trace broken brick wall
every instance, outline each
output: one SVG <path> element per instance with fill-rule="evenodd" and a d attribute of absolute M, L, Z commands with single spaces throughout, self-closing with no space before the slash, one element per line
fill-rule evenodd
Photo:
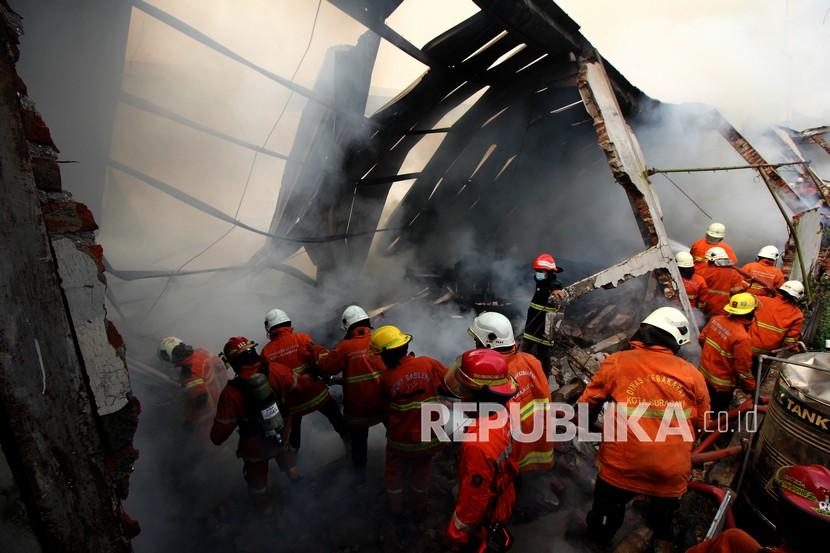
<path fill-rule="evenodd" d="M 128 517 L 120 504 L 129 491 L 129 477 L 138 453 L 132 446 L 140 408 L 132 394 L 125 359 L 125 345 L 114 325 L 106 317 L 105 299 L 106 287 L 101 246 L 95 243 L 96 222 L 88 207 L 72 200 L 70 194 L 62 190 L 57 148 L 15 69 L 18 41 L 23 25 L 4 0 L 0 0 L 0 66 L 3 109 L 0 116 L 6 119 L 2 137 L 7 144 L 5 169 L 0 164 L 4 201 L 29 208 L 30 201 L 40 206 L 40 222 L 36 212 L 19 214 L 9 206 L 1 224 L 21 226 L 6 233 L 10 243 L 20 245 L 21 256 L 6 255 L 0 288 L 21 313 L 36 315 L 25 303 L 43 296 L 44 309 L 61 311 L 59 318 L 68 322 L 67 343 L 59 339 L 60 320 L 54 323 L 56 338 L 35 333 L 33 353 L 31 343 L 17 344 L 28 331 L 51 323 L 43 321 L 8 321 L 0 331 L 0 387 L 0 408 L 7 419 L 0 435 L 7 460 L 36 536 L 47 551 L 58 541 L 66 551 L 130 551 L 129 540 L 137 531 L 137 524 Z M 54 504 L 76 493 L 83 502 L 83 490 L 47 498 L 30 480 L 58 480 L 67 467 L 93 491 L 105 514 L 100 520 L 82 520 L 72 529 L 72 522 L 49 520 L 48 509 L 85 516 L 94 510 Z M 54 459 L 37 458 L 38 448 L 22 442 L 13 418 L 26 413 L 33 427 L 44 429 L 40 451 L 54 450 Z M 43 373 L 42 400 L 14 377 L 22 364 L 27 371 Z M 100 540 L 79 540 L 68 547 L 66 537 L 79 528 L 99 526 L 113 524 Z M 74 402 L 64 416 L 78 420 L 36 420 L 38 414 L 49 415 L 52 402 Z M 66 432 L 76 443 L 48 443 L 52 422 L 61 426 L 51 436 Z M 71 460 L 80 450 L 85 457 L 74 467 L 54 466 L 62 452 Z M 47 271 L 28 283 L 20 282 L 27 271 Z M 30 240 L 19 239 L 25 227 L 33 230 Z M 26 248 L 39 247 L 36 257 L 27 257 Z M 63 347 L 67 345 L 72 358 L 66 361 Z M 11 498 L 14 494 L 8 481 L 3 482 Z M 34 289 L 34 297 L 29 299 L 27 286 Z M 25 264 L 33 259 L 45 263 Z M 64 359 L 51 365 L 50 359 Z"/>

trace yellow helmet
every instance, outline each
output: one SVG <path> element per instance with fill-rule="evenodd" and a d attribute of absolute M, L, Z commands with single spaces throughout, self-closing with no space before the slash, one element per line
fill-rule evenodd
<path fill-rule="evenodd" d="M 724 307 L 724 311 L 731 314 L 740 315 L 751 313 L 756 308 L 757 304 L 756 297 L 752 294 L 744 292 L 733 295 L 730 299 L 728 304 Z"/>
<path fill-rule="evenodd" d="M 371 347 L 374 352 L 379 353 L 392 349 L 400 347 L 410 342 L 412 338 L 411 335 L 402 333 L 399 328 L 391 325 L 386 325 L 378 328 L 372 332 L 371 343 Z"/>

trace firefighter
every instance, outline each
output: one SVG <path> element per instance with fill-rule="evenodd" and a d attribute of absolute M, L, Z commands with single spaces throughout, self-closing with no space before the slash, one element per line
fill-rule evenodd
<path fill-rule="evenodd" d="M 429 357 L 410 354 L 408 350 L 412 336 L 401 332 L 396 326 L 386 325 L 372 331 L 371 346 L 374 353 L 379 354 L 385 367 L 381 382 L 382 395 L 386 403 L 386 437 L 385 484 L 392 512 L 395 516 L 403 514 L 406 483 L 405 472 L 411 471 L 411 486 L 413 494 L 413 506 L 418 516 L 423 517 L 428 508 L 432 458 L 439 450 L 441 445 L 437 438 L 430 441 L 421 441 L 421 409 L 423 403 L 438 401 L 439 394 L 449 395 L 443 383 L 447 368 L 438 361 Z"/>
<path fill-rule="evenodd" d="M 705 279 L 695 271 L 694 259 L 690 252 L 682 251 L 676 254 L 675 260 L 679 269 L 688 298 L 692 307 L 698 308 L 703 312 L 706 308 L 706 304 L 708 297 L 708 285 Z"/>
<path fill-rule="evenodd" d="M 756 384 L 752 371 L 752 348 L 749 330 L 757 303 L 756 297 L 744 291 L 731 297 L 728 304 L 723 308 L 727 315 L 715 315 L 702 330 L 699 339 L 701 347 L 700 370 L 706 380 L 711 400 L 712 411 L 719 413 L 726 410 L 731 402 L 734 390 L 738 385 L 748 393 L 754 391 Z"/>
<path fill-rule="evenodd" d="M 542 253 L 535 259 L 533 264 L 535 283 L 535 291 L 528 308 L 526 323 L 522 337 L 521 350 L 537 357 L 541 362 L 545 375 L 549 376 L 552 370 L 551 361 L 551 350 L 553 343 L 545 333 L 547 313 L 560 313 L 560 303 L 566 296 L 562 285 L 558 280 L 556 275 L 564 270 L 558 267 L 553 256 L 547 253 Z"/>
<path fill-rule="evenodd" d="M 782 543 L 776 547 L 764 548 L 746 532 L 737 528 L 724 531 L 718 536 L 690 548 L 685 553 L 757 553 L 761 552 L 774 553 L 812 553 L 825 548 L 820 540 L 830 534 L 830 469 L 820 464 L 783 466 L 774 477 L 774 485 L 777 492 L 779 517 L 776 523 L 776 531 Z"/>
<path fill-rule="evenodd" d="M 272 309 L 266 314 L 264 325 L 270 341 L 262 348 L 262 356 L 268 362 L 276 362 L 291 368 L 296 375 L 309 377 L 310 384 L 302 390 L 298 389 L 289 394 L 287 401 L 287 408 L 291 421 L 290 444 L 296 453 L 300 448 L 301 440 L 302 416 L 319 410 L 329 421 L 332 427 L 346 443 L 348 438 L 348 431 L 344 420 L 337 404 L 330 395 L 327 387 L 323 381 L 315 377 L 314 373 L 318 368 L 318 360 L 326 356 L 327 352 L 323 347 L 316 344 L 308 334 L 294 332 L 290 319 L 286 312 L 280 309 Z"/>
<path fill-rule="evenodd" d="M 709 408 L 709 396 L 704 379 L 698 370 L 677 355 L 680 347 L 690 342 L 689 323 L 683 313 L 673 307 L 660 307 L 645 318 L 631 340 L 631 349 L 612 354 L 604 360 L 578 401 L 588 405 L 590 423 L 595 421 L 604 403 L 611 402 L 617 412 L 617 424 L 622 424 L 625 414 L 642 413 L 637 423 L 650 440 L 641 442 L 640 435 L 632 430 L 633 421 L 628 425 L 626 440 L 602 441 L 596 459 L 599 471 L 595 487 L 592 507 L 586 518 L 587 536 L 601 544 L 609 543 L 623 522 L 626 504 L 638 494 L 649 497 L 648 523 L 654 534 L 654 551 L 671 551 L 672 533 L 672 518 L 686 489 L 691 470 L 691 452 L 695 431 L 703 428 L 705 414 Z M 664 419 L 668 419 L 670 426 L 682 429 L 686 435 L 668 435 L 661 441 L 657 439 Z"/>
<path fill-rule="evenodd" d="M 319 361 L 321 374 L 330 375 L 342 374 L 343 400 L 344 419 L 349 429 L 353 465 L 357 469 L 364 469 L 367 461 L 367 444 L 369 428 L 382 421 L 384 412 L 384 405 L 381 393 L 381 377 L 385 368 L 379 357 L 373 354 L 370 347 L 372 328 L 369 316 L 364 309 L 356 305 L 350 305 L 344 311 L 341 318 L 341 327 L 346 333 L 345 338 L 326 356 Z"/>
<path fill-rule="evenodd" d="M 732 295 L 746 291 L 749 285 L 739 271 L 734 267 L 734 263 L 728 256 L 726 251 L 720 247 L 712 247 L 706 253 L 707 265 L 699 268 L 696 264 L 696 272 L 702 276 L 708 285 L 706 307 L 706 314 L 711 316 L 720 314 Z"/>
<path fill-rule="evenodd" d="M 530 436 L 536 424 L 544 425 L 546 411 L 549 407 L 551 395 L 547 379 L 538 360 L 533 356 L 526 353 L 517 351 L 511 322 L 504 315 L 493 312 L 483 312 L 475 318 L 467 333 L 473 337 L 477 348 L 492 349 L 502 354 L 507 362 L 510 373 L 519 387 L 513 401 L 519 405 L 520 425 L 523 434 Z M 539 438 L 529 443 L 514 443 L 513 456 L 521 473 L 548 470 L 553 467 L 553 447 L 543 432 Z"/>
<path fill-rule="evenodd" d="M 708 250 L 714 246 L 721 247 L 727 253 L 728 258 L 732 260 L 732 264 L 737 264 L 738 260 L 733 250 L 727 243 L 723 242 L 726 232 L 726 227 L 721 223 L 715 222 L 710 224 L 704 237 L 698 240 L 691 246 L 690 251 L 693 257 L 695 264 L 695 268 L 699 269 L 705 266 L 707 259 L 705 255 Z"/>
<path fill-rule="evenodd" d="M 273 402 L 266 402 L 267 412 L 273 419 L 280 417 L 285 404 L 285 398 L 296 386 L 302 386 L 302 380 L 298 380 L 289 368 L 277 363 L 266 364 L 256 351 L 256 343 L 243 337 L 231 337 L 223 348 L 223 356 L 237 376 L 225 386 L 219 398 L 216 415 L 210 434 L 211 441 L 216 445 L 222 445 L 238 427 L 239 439 L 236 455 L 243 459 L 243 474 L 255 503 L 260 508 L 267 508 L 270 503 L 267 487 L 268 477 L 268 463 L 273 457 L 292 482 L 300 479 L 291 450 L 284 445 L 291 428 L 285 421 L 268 425 L 263 415 L 264 411 L 260 400 L 269 393 L 273 394 Z"/>
<path fill-rule="evenodd" d="M 754 317 L 749 329 L 752 346 L 753 355 L 767 354 L 783 346 L 794 346 L 800 338 L 804 315 L 798 305 L 804 294 L 804 286 L 800 281 L 792 280 L 784 283 L 778 288 L 778 295 L 773 297 L 759 297 Z"/>
<path fill-rule="evenodd" d="M 216 356 L 204 349 L 199 348 L 195 349 L 176 337 L 167 337 L 160 342 L 158 354 L 163 361 L 170 362 L 179 369 L 179 378 L 186 397 L 185 425 L 207 434 L 214 416 L 217 403 L 222 389 L 228 381 L 227 370 L 223 362 Z"/>
<path fill-rule="evenodd" d="M 760 249 L 756 257 L 756 261 L 745 264 L 741 270 L 753 280 L 748 291 L 757 296 L 763 296 L 774 295 L 771 291 L 777 289 L 785 282 L 785 278 L 781 270 L 775 266 L 776 262 L 779 257 L 779 251 L 775 246 L 767 245 Z"/>
<path fill-rule="evenodd" d="M 475 415 L 473 423 L 464 429 L 466 439 L 462 441 L 458 455 L 457 469 L 458 493 L 455 507 L 447 531 L 448 542 L 452 548 L 467 551 L 507 551 L 512 544 L 512 537 L 504 526 L 510 518 L 516 499 L 514 484 L 518 469 L 511 453 L 510 419 L 505 409 L 502 413 L 491 413 L 487 421 Z M 502 354 L 486 349 L 465 351 L 446 375 L 446 386 L 460 399 L 486 405 L 497 404 L 505 407 L 518 390 L 517 382 L 510 374 L 506 357 Z"/>

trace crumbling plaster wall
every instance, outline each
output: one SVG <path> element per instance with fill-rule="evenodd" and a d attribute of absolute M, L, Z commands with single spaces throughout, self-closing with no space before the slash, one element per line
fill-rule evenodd
<path fill-rule="evenodd" d="M 140 409 L 138 401 L 132 396 L 123 340 L 114 326 L 106 317 L 105 298 L 106 289 L 102 247 L 95 242 L 96 223 L 90 210 L 62 190 L 57 148 L 46 125 L 37 111 L 16 71 L 18 37 L 22 32 L 22 22 L 4 1 L 0 0 L 0 48 L 5 59 L 0 71 L 6 72 L 5 85 L 9 90 L 0 100 L 5 102 L 10 143 L 17 153 L 17 167 L 7 166 L 0 174 L 7 181 L 3 187 L 32 178 L 38 196 L 22 194 L 14 200 L 39 200 L 42 220 L 38 226 L 45 231 L 51 247 L 43 252 L 41 270 L 57 270 L 57 277 L 46 275 L 45 281 L 59 284 L 65 312 L 71 325 L 69 335 L 79 358 L 81 394 L 72 388 L 78 381 L 71 372 L 73 367 L 51 362 L 62 355 L 63 341 L 46 335 L 34 340 L 35 366 L 22 367 L 27 371 L 40 371 L 42 378 L 41 400 L 20 390 L 8 390 L 4 411 L 22 408 L 33 413 L 49 413 L 52 405 L 31 406 L 26 402 L 76 402 L 80 405 L 68 405 L 64 417 L 79 420 L 31 420 L 31 425 L 45 429 L 40 439 L 50 440 L 47 425 L 58 424 L 67 427 L 79 443 L 47 443 L 55 459 L 30 458 L 32 451 L 23 447 L 13 432 L 4 432 L 3 448 L 16 479 L 20 495 L 29 508 L 29 521 L 45 549 L 73 532 L 73 522 L 55 524 L 48 507 L 55 506 L 54 512 L 92 513 L 94 508 L 79 508 L 75 505 L 54 505 L 74 494 L 83 497 L 83 489 L 95 489 L 96 499 L 113 517 L 81 521 L 79 527 L 102 527 L 100 538 L 61 544 L 68 551 L 130 551 L 129 539 L 138 532 L 138 525 L 122 510 L 121 501 L 128 495 L 130 474 L 138 453 L 132 446 Z M 85 475 L 82 468 L 76 468 L 78 480 L 87 480 L 75 491 L 44 498 L 37 489 L 40 484 L 20 481 L 30 470 L 46 481 L 54 477 L 53 485 L 71 485 L 50 469 L 62 454 L 78 458 L 78 466 L 91 468 L 92 472 Z M 4 275 L 23 273 L 31 267 L 15 264 L 26 262 L 10 254 L 6 256 Z M 3 375 L 11 375 L 16 355 L 1 358 Z M 9 321 L 7 338 L 13 342 L 23 321 Z M 44 294 L 44 302 L 55 293 L 51 290 L 35 290 Z M 15 224 L 17 217 L 4 217 L 3 224 Z M 8 498 L 15 495 L 10 480 L 7 484 Z M 10 300 L 24 306 L 27 298 L 16 298 Z M 22 142 L 14 128 L 22 126 Z M 59 337 L 61 325 L 56 321 L 53 325 Z M 110 497 L 100 497 L 102 490 L 108 488 Z M 13 283 L 6 292 L 12 293 Z M 9 313 L 16 312 L 10 305 Z"/>

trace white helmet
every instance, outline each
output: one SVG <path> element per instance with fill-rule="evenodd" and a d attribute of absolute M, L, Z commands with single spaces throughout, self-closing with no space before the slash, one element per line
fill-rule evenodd
<path fill-rule="evenodd" d="M 509 320 L 504 315 L 494 312 L 483 312 L 475 318 L 471 326 L 468 330 L 468 334 L 482 343 L 487 348 L 500 348 L 515 346 L 515 341 L 512 326 Z"/>
<path fill-rule="evenodd" d="M 167 337 L 160 341 L 158 352 L 159 357 L 164 361 L 172 362 L 172 357 L 173 351 L 178 345 L 182 343 L 182 340 L 176 337 Z"/>
<path fill-rule="evenodd" d="M 264 323 L 266 331 L 270 331 L 273 327 L 281 323 L 290 322 L 290 319 L 286 312 L 280 309 L 275 309 L 270 310 L 266 315 Z"/>
<path fill-rule="evenodd" d="M 362 307 L 355 305 L 350 305 L 343 312 L 341 320 L 341 326 L 344 331 L 347 331 L 354 324 L 369 319 L 370 317 Z"/>
<path fill-rule="evenodd" d="M 681 268 L 690 268 L 694 267 L 694 259 L 690 252 L 686 251 L 681 251 L 676 254 L 675 259 L 677 266 Z"/>
<path fill-rule="evenodd" d="M 689 323 L 685 315 L 678 309 L 671 307 L 660 307 L 647 316 L 642 322 L 663 330 L 669 333 L 676 341 L 678 346 L 682 346 L 690 342 Z"/>
<path fill-rule="evenodd" d="M 804 295 L 805 290 L 803 285 L 801 281 L 795 280 L 787 281 L 779 287 L 779 290 L 786 293 L 795 299 L 800 300 Z"/>
<path fill-rule="evenodd" d="M 769 259 L 776 262 L 779 257 L 780 253 L 776 247 L 772 245 L 768 245 L 761 248 L 756 257 Z"/>
<path fill-rule="evenodd" d="M 722 264 L 716 262 L 726 260 L 731 261 L 727 253 L 724 248 L 717 246 L 709 248 L 705 253 L 706 260 L 714 262 L 717 266 Z"/>
<path fill-rule="evenodd" d="M 717 239 L 724 239 L 726 232 L 726 228 L 724 224 L 716 222 L 710 224 L 707 230 L 706 234 L 711 237 Z"/>

